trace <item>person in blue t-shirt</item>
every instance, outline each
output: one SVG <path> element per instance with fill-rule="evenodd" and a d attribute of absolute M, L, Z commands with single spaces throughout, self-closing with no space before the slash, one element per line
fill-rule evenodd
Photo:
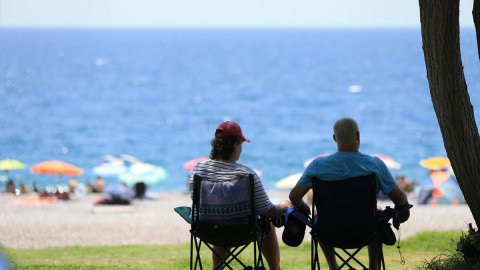
<path fill-rule="evenodd" d="M 309 206 L 304 202 L 302 198 L 312 187 L 312 182 L 314 178 L 334 181 L 376 173 L 377 181 L 377 192 L 381 190 L 385 194 L 392 200 L 396 207 L 408 204 L 406 195 L 398 188 L 394 179 L 386 166 L 379 158 L 363 154 L 359 152 L 360 140 L 360 133 L 356 121 L 350 118 L 342 118 L 335 122 L 333 139 L 337 144 L 337 152 L 331 155 L 316 158 L 305 170 L 299 181 L 291 191 L 289 195 L 292 205 L 309 213 L 310 211 Z M 330 269 L 337 269 L 338 266 L 334 255 L 329 248 L 320 243 Z M 378 249 L 378 245 L 372 244 L 368 246 L 369 254 L 369 269 L 378 269 L 378 265 L 375 251 Z M 400 213 L 400 222 L 408 220 L 410 214 L 408 209 Z"/>

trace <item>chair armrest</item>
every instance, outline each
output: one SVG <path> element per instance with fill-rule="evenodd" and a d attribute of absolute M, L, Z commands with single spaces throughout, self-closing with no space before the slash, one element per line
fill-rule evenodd
<path fill-rule="evenodd" d="M 186 221 L 191 224 L 192 223 L 191 214 L 191 207 L 183 206 L 179 206 L 181 207 L 175 207 L 174 210 L 176 212 Z"/>

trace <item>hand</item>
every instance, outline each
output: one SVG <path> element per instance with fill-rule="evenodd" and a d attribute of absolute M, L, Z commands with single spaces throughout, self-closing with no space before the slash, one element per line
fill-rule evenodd
<path fill-rule="evenodd" d="M 396 212 L 399 217 L 400 223 L 402 223 L 408 220 L 410 216 L 410 210 L 408 209 L 412 208 L 412 205 L 407 202 L 407 203 L 404 204 L 400 206 L 395 206 L 395 208 L 394 208 Z"/>
<path fill-rule="evenodd" d="M 293 206 L 289 200 L 283 200 L 285 201 L 281 201 L 278 205 L 283 208 L 289 208 L 293 207 Z"/>
<path fill-rule="evenodd" d="M 403 223 L 409 219 L 410 215 L 410 211 L 408 210 L 409 209 L 405 210 L 398 212 L 399 217 L 400 221 L 400 223 Z"/>
<path fill-rule="evenodd" d="M 310 205 L 308 205 L 304 202 L 302 200 L 302 203 L 300 207 L 300 209 L 309 215 L 311 214 L 311 210 L 309 206 Z"/>

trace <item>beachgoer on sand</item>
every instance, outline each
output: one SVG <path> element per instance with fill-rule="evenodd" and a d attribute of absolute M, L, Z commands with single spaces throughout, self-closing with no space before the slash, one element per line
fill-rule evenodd
<path fill-rule="evenodd" d="M 16 194 L 17 190 L 16 186 L 13 180 L 9 179 L 6 184 L 4 192 L 7 193 L 9 193 Z"/>

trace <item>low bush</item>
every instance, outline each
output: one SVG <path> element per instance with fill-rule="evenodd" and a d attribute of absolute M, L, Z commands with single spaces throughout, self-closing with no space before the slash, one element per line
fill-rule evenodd
<path fill-rule="evenodd" d="M 474 229 L 470 223 L 468 233 L 462 232 L 455 252 L 444 252 L 430 260 L 425 261 L 424 264 L 416 269 L 427 270 L 480 270 L 480 231 Z"/>

